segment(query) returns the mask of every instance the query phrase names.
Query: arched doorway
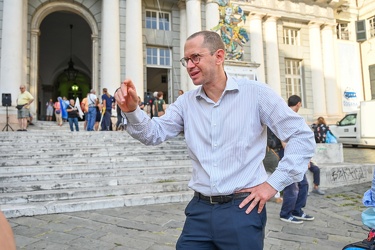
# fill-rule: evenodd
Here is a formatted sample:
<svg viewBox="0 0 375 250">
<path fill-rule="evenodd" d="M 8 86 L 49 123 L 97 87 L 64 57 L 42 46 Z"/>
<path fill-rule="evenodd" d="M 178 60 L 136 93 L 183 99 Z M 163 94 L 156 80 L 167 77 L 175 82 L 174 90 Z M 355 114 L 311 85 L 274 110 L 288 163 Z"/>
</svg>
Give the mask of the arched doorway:
<svg viewBox="0 0 375 250">
<path fill-rule="evenodd" d="M 53 2 L 39 8 L 34 14 L 31 23 L 31 46 L 30 69 L 30 87 L 37 96 L 37 106 L 36 113 L 39 120 L 44 120 L 47 101 L 51 98 L 55 101 L 58 96 L 65 96 L 69 99 L 79 97 L 80 99 L 88 93 L 91 88 L 98 89 L 98 32 L 97 23 L 91 14 L 85 9 L 80 6 L 70 3 Z M 74 63 L 74 69 L 78 70 L 78 74 L 73 78 L 69 78 L 64 72 L 68 67 L 70 60 Z"/>
<path fill-rule="evenodd" d="M 38 73 L 39 77 L 38 84 L 38 119 L 44 120 L 46 107 L 46 103 L 51 97 L 55 102 L 58 97 L 65 97 L 68 99 L 76 99 L 77 97 L 82 101 L 82 96 L 86 96 L 91 87 L 92 63 L 92 54 L 91 31 L 86 21 L 80 16 L 71 12 L 60 12 L 54 12 L 45 17 L 40 26 L 40 32 L 39 69 Z M 73 75 L 66 73 L 68 69 L 77 73 Z"/>
</svg>

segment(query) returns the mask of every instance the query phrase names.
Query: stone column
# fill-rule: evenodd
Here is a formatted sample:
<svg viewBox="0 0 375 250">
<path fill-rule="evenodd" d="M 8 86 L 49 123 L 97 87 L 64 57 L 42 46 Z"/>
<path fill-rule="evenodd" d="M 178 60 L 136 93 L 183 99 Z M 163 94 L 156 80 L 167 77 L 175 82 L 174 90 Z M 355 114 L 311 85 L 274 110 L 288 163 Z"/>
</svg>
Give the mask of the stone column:
<svg viewBox="0 0 375 250">
<path fill-rule="evenodd" d="M 24 1 L 23 2 L 23 25 L 22 23 L 23 29 L 23 37 L 22 41 L 23 51 L 23 62 L 27 62 L 28 58 L 28 52 L 27 54 L 28 48 L 28 31 L 29 33 L 28 24 L 28 17 L 27 19 L 28 13 L 28 0 Z M 23 82 L 27 83 L 28 77 L 28 67 L 27 63 L 23 63 L 23 73 L 22 71 Z"/>
<path fill-rule="evenodd" d="M 183 57 L 184 57 L 184 47 L 187 36 L 187 23 L 186 6 L 186 2 L 181 0 L 178 4 L 180 9 L 180 55 L 179 59 Z M 179 61 L 180 71 L 180 88 L 184 91 L 188 91 L 189 89 L 189 85 L 192 84 L 191 80 L 187 72 L 186 68 L 182 66 L 180 62 Z"/>
<path fill-rule="evenodd" d="M 340 101 L 339 96 L 340 92 L 337 85 L 336 76 L 336 70 L 335 66 L 336 64 L 335 60 L 334 37 L 333 39 L 334 34 L 333 31 L 334 25 L 325 25 L 322 30 L 323 59 L 324 78 L 325 84 L 326 101 L 327 115 L 330 117 L 338 119 L 339 117 L 340 109 L 339 105 Z"/>
<path fill-rule="evenodd" d="M 98 90 L 99 90 L 99 60 L 92 60 L 92 88 Z M 91 37 L 92 43 L 92 58 L 97 58 L 99 54 L 99 38 L 98 36 L 93 34 Z M 100 93 L 99 91 L 98 95 Z"/>
<path fill-rule="evenodd" d="M 101 69 L 100 71 L 101 75 L 100 88 L 97 93 L 98 95 L 102 95 L 102 88 L 107 88 L 109 92 L 112 96 L 114 92 L 119 86 L 121 81 L 120 76 L 120 38 L 119 36 L 120 32 L 119 9 L 119 0 L 107 0 L 102 2 L 102 19 L 101 42 Z"/>
<path fill-rule="evenodd" d="M 144 56 L 143 53 L 142 20 L 142 1 L 127 0 L 126 3 L 126 34 L 125 38 L 126 46 L 126 56 L 125 69 L 126 77 L 131 79 L 135 85 L 138 95 L 142 97 L 144 96 L 144 69 L 143 60 Z"/>
<path fill-rule="evenodd" d="M 38 84 L 38 76 L 39 68 L 38 70 L 39 64 L 38 66 L 39 42 L 40 30 L 38 29 L 33 29 L 35 30 L 31 30 L 31 42 L 30 40 L 31 47 L 30 52 L 31 50 L 30 59 L 30 87 L 29 92 L 36 98 L 29 109 L 33 112 L 35 112 L 35 108 L 37 105 L 37 92 Z"/>
<path fill-rule="evenodd" d="M 268 16 L 265 22 L 265 37 L 264 35 L 266 46 L 266 66 L 267 64 L 266 70 L 267 78 L 266 83 L 268 83 L 272 89 L 276 91 L 280 96 L 281 94 L 280 72 L 279 61 L 279 54 L 277 36 L 277 21 L 278 17 L 274 16 Z"/>
<path fill-rule="evenodd" d="M 313 113 L 314 118 L 321 116 L 326 117 L 326 99 L 324 83 L 323 66 L 321 42 L 320 29 L 321 23 L 309 22 L 309 30 L 310 52 L 310 59 L 311 77 L 312 85 L 313 99 L 314 115 Z"/>
<path fill-rule="evenodd" d="M 23 59 L 23 39 L 27 39 L 23 37 L 23 23 L 24 17 L 23 4 L 23 0 L 4 0 L 3 3 L 2 34 L 1 49 L 1 61 L 0 84 L 0 89 L 1 93 L 10 93 L 12 98 L 12 106 L 16 105 L 16 100 L 19 93 L 19 86 L 22 84 L 28 85 L 24 81 L 25 77 L 23 75 L 24 72 L 23 67 L 24 64 Z"/>
<path fill-rule="evenodd" d="M 216 26 L 217 26 L 220 20 L 219 11 L 219 6 L 216 1 L 217 0 L 206 0 L 206 30 L 210 30 Z"/>
<path fill-rule="evenodd" d="M 189 36 L 196 32 L 200 31 L 202 30 L 201 25 L 201 0 L 186 0 L 186 7 L 187 27 L 187 36 Z M 189 76 L 189 82 L 187 86 L 187 90 L 191 90 L 196 88 Z"/>
<path fill-rule="evenodd" d="M 250 40 L 250 45 L 251 49 L 250 53 L 251 61 L 260 64 L 260 67 L 256 69 L 257 75 L 257 79 L 262 82 L 265 82 L 265 73 L 264 56 L 263 39 L 262 20 L 263 14 L 251 13 L 249 16 L 249 20 Z"/>
<path fill-rule="evenodd" d="M 187 35 L 189 36 L 196 32 L 201 31 L 201 0 L 186 0 L 186 6 L 187 26 Z"/>
</svg>

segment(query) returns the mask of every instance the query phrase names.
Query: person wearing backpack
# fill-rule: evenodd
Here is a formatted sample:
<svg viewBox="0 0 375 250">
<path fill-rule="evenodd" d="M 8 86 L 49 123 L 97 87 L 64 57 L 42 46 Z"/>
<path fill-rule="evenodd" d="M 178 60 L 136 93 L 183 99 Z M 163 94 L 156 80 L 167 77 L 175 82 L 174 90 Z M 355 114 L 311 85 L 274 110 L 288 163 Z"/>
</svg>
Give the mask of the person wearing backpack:
<svg viewBox="0 0 375 250">
<path fill-rule="evenodd" d="M 114 97 L 109 94 L 107 88 L 103 88 L 102 102 L 103 106 L 103 118 L 101 126 L 101 130 L 104 131 L 110 131 L 111 129 L 111 120 L 112 108 L 114 108 L 114 104 L 115 102 Z"/>
<path fill-rule="evenodd" d="M 161 91 L 160 90 L 157 94 L 157 95 L 156 99 L 154 103 L 155 107 L 155 112 L 154 116 L 160 117 L 165 114 L 165 102 L 163 98 L 163 92 Z"/>
<path fill-rule="evenodd" d="M 98 105 L 98 99 L 96 95 L 94 94 L 96 93 L 94 89 L 91 89 L 87 96 L 88 100 L 88 104 L 87 123 L 87 131 L 94 131 L 94 127 L 96 119 L 96 115 L 97 111 L 96 109 Z"/>
<path fill-rule="evenodd" d="M 329 127 L 328 127 L 324 118 L 322 117 L 318 117 L 317 122 L 317 124 L 314 124 L 312 125 L 314 133 L 316 143 L 326 143 L 327 136 L 327 132 L 330 131 Z"/>
</svg>

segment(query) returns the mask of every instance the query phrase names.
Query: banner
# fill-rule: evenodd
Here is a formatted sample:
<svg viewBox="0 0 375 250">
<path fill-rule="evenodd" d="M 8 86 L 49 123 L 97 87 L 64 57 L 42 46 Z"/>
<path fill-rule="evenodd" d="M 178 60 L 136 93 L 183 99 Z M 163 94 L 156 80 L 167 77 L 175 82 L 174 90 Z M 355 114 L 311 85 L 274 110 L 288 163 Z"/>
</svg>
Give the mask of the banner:
<svg viewBox="0 0 375 250">
<path fill-rule="evenodd" d="M 59 103 L 60 101 L 60 106 L 62 117 L 62 119 L 67 120 L 68 116 L 67 111 L 67 105 L 65 101 L 60 97 L 58 97 Z"/>
</svg>

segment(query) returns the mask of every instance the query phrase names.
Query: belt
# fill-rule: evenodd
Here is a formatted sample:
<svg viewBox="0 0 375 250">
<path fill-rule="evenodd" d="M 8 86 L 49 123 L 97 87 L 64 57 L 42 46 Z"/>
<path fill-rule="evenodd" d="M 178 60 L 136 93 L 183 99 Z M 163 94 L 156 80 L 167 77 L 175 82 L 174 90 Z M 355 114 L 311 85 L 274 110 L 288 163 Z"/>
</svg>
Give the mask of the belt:
<svg viewBox="0 0 375 250">
<path fill-rule="evenodd" d="M 222 204 L 230 202 L 233 200 L 244 198 L 245 198 L 251 194 L 248 192 L 231 194 L 231 195 L 212 196 L 205 196 L 198 192 L 195 192 L 194 195 L 196 197 L 205 201 L 211 202 L 209 203 L 212 204 Z"/>
<path fill-rule="evenodd" d="M 89 108 L 93 107 L 97 107 L 94 105 L 89 105 Z"/>
</svg>

